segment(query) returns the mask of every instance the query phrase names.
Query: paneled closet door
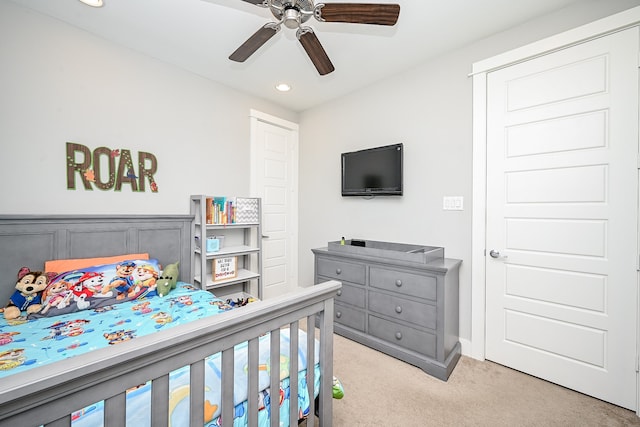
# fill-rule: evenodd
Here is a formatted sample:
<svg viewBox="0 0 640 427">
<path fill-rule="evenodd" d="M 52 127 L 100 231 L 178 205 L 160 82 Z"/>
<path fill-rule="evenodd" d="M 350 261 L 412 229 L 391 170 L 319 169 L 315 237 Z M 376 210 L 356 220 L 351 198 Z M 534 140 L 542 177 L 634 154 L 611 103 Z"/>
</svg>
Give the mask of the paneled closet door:
<svg viewBox="0 0 640 427">
<path fill-rule="evenodd" d="M 636 360 L 638 285 L 638 71 L 639 28 L 632 28 L 492 72 L 488 76 L 487 167 L 486 358 L 496 362 L 629 409 L 636 409 Z"/>
<path fill-rule="evenodd" d="M 297 287 L 297 250 L 297 236 L 298 143 L 298 125 L 269 115 L 252 110 L 251 121 L 251 194 L 262 198 L 263 219 L 262 224 L 262 276 L 265 298 L 286 294 Z"/>
</svg>

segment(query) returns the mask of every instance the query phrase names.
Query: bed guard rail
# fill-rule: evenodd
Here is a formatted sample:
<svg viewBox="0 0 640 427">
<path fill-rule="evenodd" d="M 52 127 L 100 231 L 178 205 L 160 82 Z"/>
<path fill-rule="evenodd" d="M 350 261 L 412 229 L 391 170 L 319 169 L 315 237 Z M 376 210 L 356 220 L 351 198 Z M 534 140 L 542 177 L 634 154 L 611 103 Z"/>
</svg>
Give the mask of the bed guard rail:
<svg viewBox="0 0 640 427">
<path fill-rule="evenodd" d="M 191 390 L 204 390 L 204 358 L 222 351 L 222 390 L 233 390 L 233 351 L 236 344 L 248 341 L 249 367 L 248 393 L 250 397 L 258 396 L 258 337 L 271 332 L 270 382 L 272 391 L 279 388 L 280 328 L 290 326 L 291 345 L 290 372 L 298 372 L 298 329 L 306 324 L 308 361 L 307 366 L 314 366 L 315 336 L 318 331 L 320 346 L 320 387 L 318 415 L 321 426 L 332 426 L 333 333 L 334 297 L 341 286 L 341 282 L 329 281 L 285 295 L 253 303 L 241 308 L 148 335 L 114 346 L 97 350 L 48 365 L 31 369 L 23 373 L 6 377 L 0 383 L 0 426 L 71 426 L 71 412 L 104 400 L 105 426 L 124 426 L 126 422 L 125 406 L 126 390 L 152 380 L 151 403 L 151 426 L 168 426 L 169 372 L 190 364 Z M 193 392 L 190 396 L 190 426 L 203 426 L 204 394 Z M 223 393 L 221 408 L 223 425 L 233 426 L 234 401 L 232 393 Z M 298 414 L 297 381 L 290 381 L 290 425 L 297 426 Z M 258 399 L 249 398 L 248 425 L 257 425 Z M 314 396 L 314 369 L 307 369 L 309 396 Z M 271 426 L 279 426 L 279 411 L 271 411 Z M 313 417 L 315 410 L 312 398 L 309 416 Z"/>
</svg>

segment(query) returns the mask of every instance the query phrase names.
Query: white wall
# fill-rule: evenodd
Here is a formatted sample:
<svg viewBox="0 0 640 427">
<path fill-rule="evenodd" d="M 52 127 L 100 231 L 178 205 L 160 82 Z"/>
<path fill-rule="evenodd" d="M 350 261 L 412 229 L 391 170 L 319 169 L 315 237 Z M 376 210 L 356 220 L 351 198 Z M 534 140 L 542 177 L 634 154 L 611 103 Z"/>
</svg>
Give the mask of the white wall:
<svg viewBox="0 0 640 427">
<path fill-rule="evenodd" d="M 154 212 L 184 214 L 189 212 L 188 195 L 202 193 L 249 194 L 249 109 L 253 108 L 293 121 L 297 120 L 297 114 L 207 80 L 167 64 L 105 41 L 79 29 L 4 1 L 0 1 L 0 214 L 77 213 L 147 213 Z M 67 141 L 82 144 L 93 150 L 101 146 L 131 150 L 136 163 L 138 151 L 151 152 L 158 159 L 158 172 L 154 175 L 160 191 L 133 192 L 128 184 L 120 192 L 101 190 L 88 191 L 81 187 L 77 177 L 77 190 L 67 190 L 65 153 Z"/>
<path fill-rule="evenodd" d="M 463 259 L 460 275 L 460 334 L 464 353 L 469 355 L 471 335 L 471 285 L 472 104 L 471 67 L 473 62 L 486 58 L 640 4 L 637 0 L 580 1 L 559 12 L 540 18 L 447 54 L 405 72 L 335 101 L 302 113 L 300 121 L 301 136 L 300 157 L 300 208 L 299 275 L 301 284 L 313 283 L 313 258 L 310 248 L 323 246 L 340 236 L 441 246 L 445 247 L 445 257 Z M 405 146 L 404 169 L 404 196 L 400 198 L 341 198 L 340 193 L 340 152 L 389 144 L 402 141 Z M 464 211 L 442 211 L 442 196 L 464 196 Z"/>
<path fill-rule="evenodd" d="M 300 124 L 300 210 L 299 275 L 302 286 L 313 283 L 313 260 L 311 250 L 341 236 L 445 246 L 447 256 L 462 259 L 460 332 L 463 344 L 471 339 L 471 286 L 470 271 L 471 207 L 471 80 L 467 77 L 473 62 L 640 4 L 640 0 L 585 0 L 555 14 L 543 17 L 440 57 L 370 87 L 300 115 L 267 102 L 236 91 L 100 39 L 68 25 L 0 0 L 0 214 L 75 213 L 188 213 L 188 194 L 205 193 L 243 194 L 249 192 L 249 111 L 250 107 Z M 127 186 L 120 192 L 66 188 L 65 146 L 68 141 L 83 144 L 93 149 L 102 146 L 152 152 L 160 165 L 155 176 L 160 192 L 132 193 Z M 340 152 L 396 142 L 405 143 L 405 195 L 401 198 L 360 199 L 340 197 L 339 156 Z M 461 212 L 442 211 L 442 197 L 447 195 L 465 196 L 465 210 Z"/>
</svg>

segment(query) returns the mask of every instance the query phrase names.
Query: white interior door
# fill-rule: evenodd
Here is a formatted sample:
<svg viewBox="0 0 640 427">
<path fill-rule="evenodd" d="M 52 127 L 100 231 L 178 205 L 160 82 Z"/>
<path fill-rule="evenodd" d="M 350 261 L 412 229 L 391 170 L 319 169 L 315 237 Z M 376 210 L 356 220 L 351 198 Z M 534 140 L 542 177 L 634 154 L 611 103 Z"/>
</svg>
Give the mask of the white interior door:
<svg viewBox="0 0 640 427">
<path fill-rule="evenodd" d="M 492 72 L 488 75 L 487 161 L 486 358 L 629 409 L 636 409 L 638 216 L 638 28 L 633 28 Z"/>
<path fill-rule="evenodd" d="M 253 196 L 261 197 L 263 214 L 262 223 L 262 276 L 265 298 L 281 295 L 295 288 L 297 279 L 297 197 L 298 163 L 298 128 L 296 124 L 257 112 L 252 111 L 251 118 L 251 192 Z"/>
</svg>

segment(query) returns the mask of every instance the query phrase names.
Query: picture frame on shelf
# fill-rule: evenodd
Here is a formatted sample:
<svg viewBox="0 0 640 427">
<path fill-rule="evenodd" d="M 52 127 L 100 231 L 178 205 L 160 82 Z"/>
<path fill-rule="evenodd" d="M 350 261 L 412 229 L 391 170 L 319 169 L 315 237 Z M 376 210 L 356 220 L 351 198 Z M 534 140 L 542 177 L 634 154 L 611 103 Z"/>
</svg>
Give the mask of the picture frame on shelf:
<svg viewBox="0 0 640 427">
<path fill-rule="evenodd" d="M 214 258 L 212 261 L 212 278 L 214 283 L 230 279 L 236 278 L 238 273 L 237 262 L 237 256 L 229 256 L 225 257 Z"/>
</svg>

